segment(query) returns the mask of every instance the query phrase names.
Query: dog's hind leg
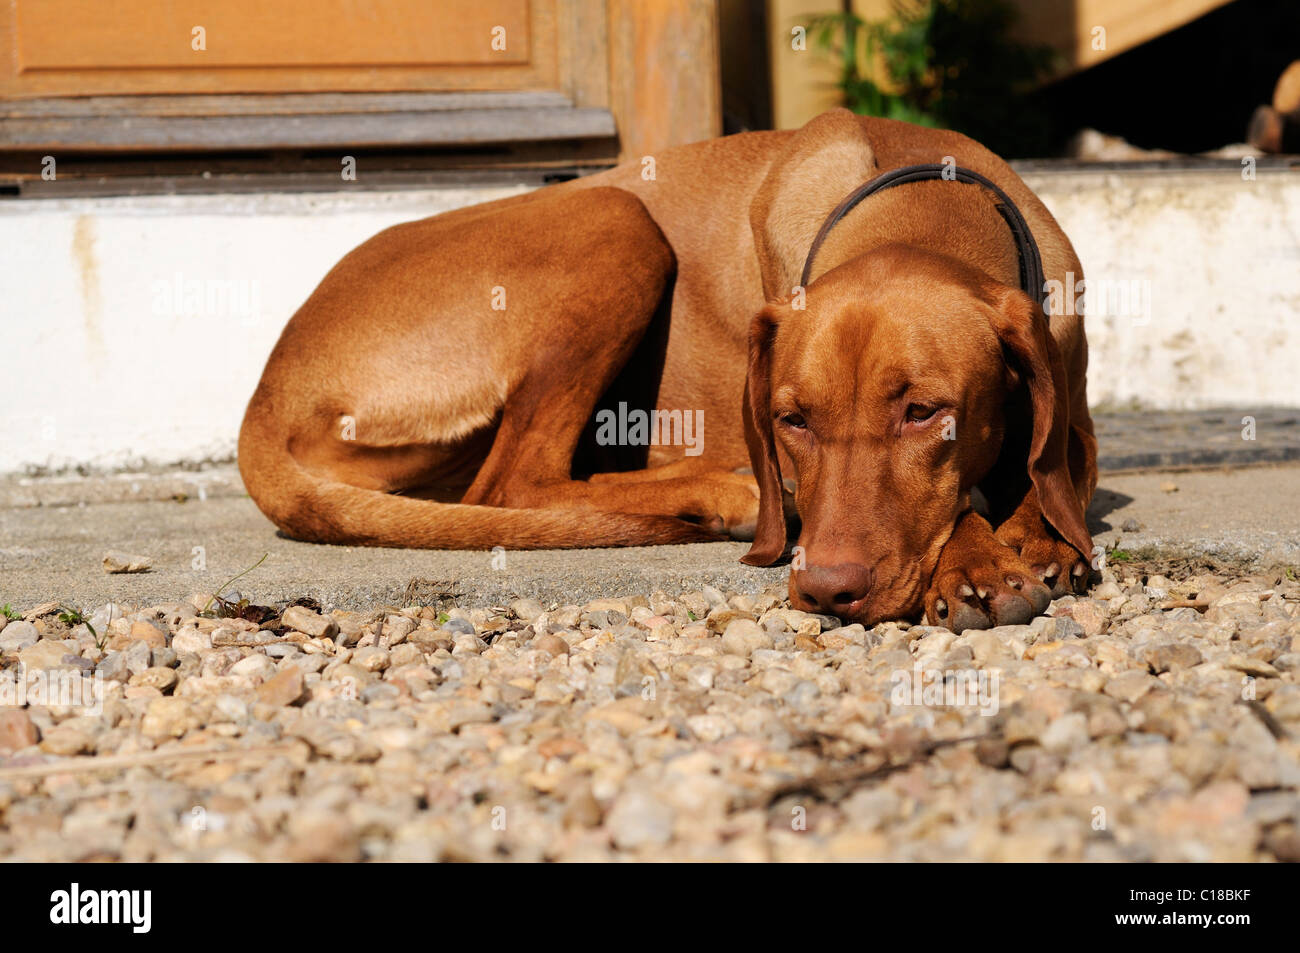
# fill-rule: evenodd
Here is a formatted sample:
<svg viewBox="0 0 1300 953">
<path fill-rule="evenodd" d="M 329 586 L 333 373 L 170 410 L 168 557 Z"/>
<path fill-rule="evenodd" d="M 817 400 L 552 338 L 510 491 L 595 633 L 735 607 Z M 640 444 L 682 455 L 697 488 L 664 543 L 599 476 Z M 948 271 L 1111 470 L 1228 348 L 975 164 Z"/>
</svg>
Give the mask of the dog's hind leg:
<svg viewBox="0 0 1300 953">
<path fill-rule="evenodd" d="M 547 325 L 507 395 L 493 446 L 462 502 L 510 508 L 544 508 L 675 518 L 704 529 L 745 538 L 756 520 L 758 497 L 755 479 L 689 459 L 653 470 L 594 475 L 584 480 L 572 479 L 573 458 L 598 402 L 635 353 L 667 290 L 675 269 L 671 251 L 637 199 L 619 191 L 618 212 L 634 221 L 602 237 L 600 253 L 586 256 L 579 272 L 567 260 L 554 262 L 530 276 L 528 286 L 514 292 L 526 308 L 543 307 L 541 299 L 533 304 L 534 293 L 549 300 Z"/>
<path fill-rule="evenodd" d="M 573 451 L 598 399 L 634 351 L 674 277 L 672 250 L 638 198 L 616 188 L 572 189 L 400 226 L 367 242 L 340 263 L 286 328 L 247 411 L 238 449 L 241 472 L 257 505 L 290 536 L 325 542 L 439 548 L 533 548 L 654 544 L 718 538 L 716 529 L 744 523 L 751 490 L 741 478 L 717 474 L 610 486 L 571 479 Z"/>
</svg>

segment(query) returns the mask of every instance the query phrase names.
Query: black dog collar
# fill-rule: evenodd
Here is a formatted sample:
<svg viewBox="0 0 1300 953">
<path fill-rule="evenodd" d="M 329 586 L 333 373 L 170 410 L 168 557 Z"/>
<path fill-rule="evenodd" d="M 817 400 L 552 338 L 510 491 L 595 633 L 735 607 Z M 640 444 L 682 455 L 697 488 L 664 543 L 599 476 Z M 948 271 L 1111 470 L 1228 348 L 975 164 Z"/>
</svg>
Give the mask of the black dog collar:
<svg viewBox="0 0 1300 953">
<path fill-rule="evenodd" d="M 1021 287 L 1034 302 L 1042 302 L 1044 292 L 1044 278 L 1040 252 L 1027 223 L 1021 212 L 1005 192 L 986 177 L 969 169 L 943 164 L 923 164 L 903 167 L 886 172 L 857 188 L 838 205 L 823 224 L 810 247 L 801 275 L 801 286 L 807 287 L 816 253 L 834 225 L 863 200 L 874 193 L 902 184 L 933 179 L 956 181 L 980 186 L 992 192 L 998 199 L 997 209 L 1011 230 L 1018 250 Z"/>
</svg>

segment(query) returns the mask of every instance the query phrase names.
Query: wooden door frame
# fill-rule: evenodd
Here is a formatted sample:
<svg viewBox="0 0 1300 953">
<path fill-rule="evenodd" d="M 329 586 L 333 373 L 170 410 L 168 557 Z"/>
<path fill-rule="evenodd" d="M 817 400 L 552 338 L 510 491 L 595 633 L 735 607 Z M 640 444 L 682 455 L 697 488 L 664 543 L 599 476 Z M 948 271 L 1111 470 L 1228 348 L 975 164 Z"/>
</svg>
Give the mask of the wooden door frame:
<svg viewBox="0 0 1300 953">
<path fill-rule="evenodd" d="M 533 88 L 464 91 L 213 93 L 62 96 L 0 99 L 0 152 L 68 151 L 96 153 L 298 149 L 469 146 L 508 142 L 619 139 L 620 159 L 639 157 L 657 149 L 721 134 L 721 99 L 716 0 L 535 0 L 547 16 L 532 18 L 534 30 L 552 29 L 554 50 L 535 49 L 541 67 L 528 75 Z M 13 7 L 0 0 L 0 28 L 12 27 Z"/>
</svg>

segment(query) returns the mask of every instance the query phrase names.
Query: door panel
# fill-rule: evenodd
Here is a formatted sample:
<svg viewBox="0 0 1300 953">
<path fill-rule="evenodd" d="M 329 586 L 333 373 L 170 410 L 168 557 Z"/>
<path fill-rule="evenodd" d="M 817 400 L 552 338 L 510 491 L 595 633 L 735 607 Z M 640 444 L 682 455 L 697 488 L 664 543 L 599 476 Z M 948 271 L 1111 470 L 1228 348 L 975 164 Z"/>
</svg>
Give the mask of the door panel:
<svg viewBox="0 0 1300 953">
<path fill-rule="evenodd" d="M 556 0 L 222 0 L 218 3 L 177 0 L 0 0 L 0 99 L 60 96 L 143 94 L 438 90 L 526 90 L 559 88 Z M 205 50 L 193 50 L 193 29 L 202 26 Z M 502 38 L 503 29 L 504 49 L 494 49 L 493 38 Z"/>
<path fill-rule="evenodd" d="M 45 69 L 184 68 L 303 66 L 402 66 L 518 63 L 528 61 L 528 0 L 273 0 L 224 0 L 220 3 L 177 3 L 166 0 L 117 0 L 111 3 L 76 0 L 17 0 L 17 42 L 19 71 Z M 194 50 L 194 29 L 202 28 L 206 49 Z M 493 49 L 494 30 L 500 47 Z"/>
</svg>

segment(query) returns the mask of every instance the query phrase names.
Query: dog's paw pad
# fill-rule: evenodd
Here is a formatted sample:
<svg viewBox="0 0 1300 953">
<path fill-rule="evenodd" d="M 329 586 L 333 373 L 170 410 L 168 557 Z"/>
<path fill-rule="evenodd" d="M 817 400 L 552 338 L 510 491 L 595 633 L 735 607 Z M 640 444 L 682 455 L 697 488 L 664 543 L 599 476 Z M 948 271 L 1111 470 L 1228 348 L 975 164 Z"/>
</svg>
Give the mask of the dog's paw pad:
<svg viewBox="0 0 1300 953">
<path fill-rule="evenodd" d="M 1004 542 L 1017 552 L 1022 560 L 1031 567 L 1034 574 L 1050 592 L 1053 599 L 1069 594 L 1079 594 L 1086 591 L 1090 575 L 1090 565 L 1070 544 L 1050 536 L 1045 529 L 1043 533 L 1027 537 L 1019 531 L 1010 532 Z"/>
<path fill-rule="evenodd" d="M 1021 625 L 1026 624 L 1039 613 L 1026 598 L 1015 592 L 1001 594 L 992 604 L 993 613 L 999 625 Z"/>
<path fill-rule="evenodd" d="M 1029 574 L 1028 568 L 1014 569 L 1004 566 L 983 566 L 968 570 L 950 570 L 942 575 L 932 589 L 927 604 L 927 619 L 932 624 L 945 626 L 957 633 L 973 629 L 986 629 L 996 626 L 1025 624 L 1045 610 L 1051 601 L 1051 594 L 1047 587 Z M 1006 557 L 1015 558 L 1009 553 L 996 555 L 1005 563 Z"/>
<path fill-rule="evenodd" d="M 1053 599 L 1070 594 L 1078 594 L 1086 590 L 1088 578 L 1088 566 L 1072 548 L 1045 565 L 1040 562 L 1033 563 L 1032 567 L 1034 572 L 1050 592 Z"/>
</svg>

